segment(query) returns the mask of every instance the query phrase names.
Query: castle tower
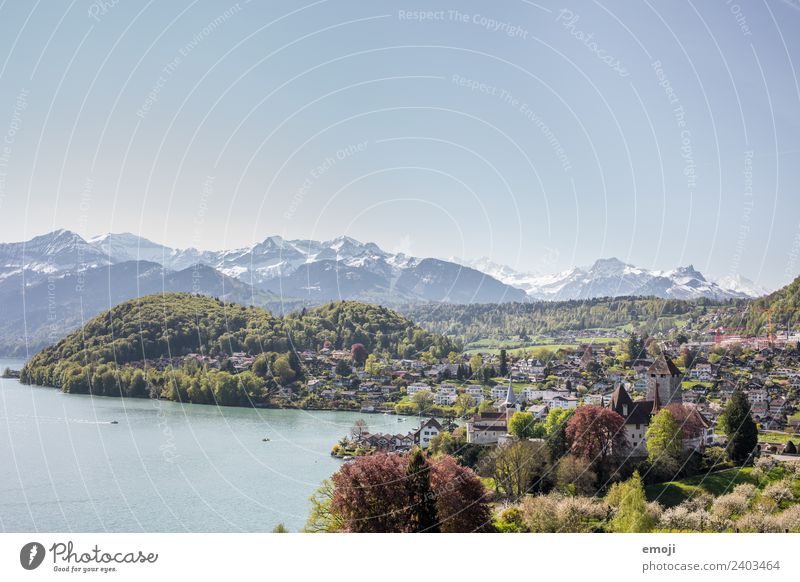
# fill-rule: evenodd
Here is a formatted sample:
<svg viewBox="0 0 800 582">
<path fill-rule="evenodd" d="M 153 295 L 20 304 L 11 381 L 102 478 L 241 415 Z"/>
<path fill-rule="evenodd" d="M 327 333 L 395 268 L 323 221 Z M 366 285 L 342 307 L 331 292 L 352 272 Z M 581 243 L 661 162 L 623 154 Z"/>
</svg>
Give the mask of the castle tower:
<svg viewBox="0 0 800 582">
<path fill-rule="evenodd" d="M 647 400 L 652 400 L 660 406 L 666 406 L 673 403 L 682 403 L 681 376 L 681 372 L 669 358 L 662 353 L 647 370 Z"/>
</svg>

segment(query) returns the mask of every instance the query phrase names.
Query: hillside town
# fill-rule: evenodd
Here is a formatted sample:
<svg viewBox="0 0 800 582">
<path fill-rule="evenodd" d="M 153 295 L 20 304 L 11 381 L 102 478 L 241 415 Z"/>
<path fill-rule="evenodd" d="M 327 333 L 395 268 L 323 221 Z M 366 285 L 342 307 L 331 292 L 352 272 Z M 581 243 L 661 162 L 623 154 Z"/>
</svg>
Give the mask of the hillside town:
<svg viewBox="0 0 800 582">
<path fill-rule="evenodd" d="M 429 437 L 455 421 L 465 426 L 467 443 L 495 444 L 508 438 L 508 421 L 514 412 L 525 411 L 541 422 L 554 409 L 574 409 L 585 404 L 612 408 L 626 420 L 626 429 L 632 448 L 645 455 L 644 436 L 650 419 L 660 408 L 677 402 L 693 410 L 703 429 L 693 446 L 724 444 L 724 437 L 715 429 L 718 418 L 736 388 L 746 393 L 754 420 L 758 423 L 763 449 L 780 453 L 791 435 L 800 431 L 800 416 L 797 398 L 800 387 L 800 355 L 795 344 L 757 346 L 746 343 L 648 341 L 637 354 L 631 354 L 630 338 L 622 338 L 616 343 L 587 344 L 553 351 L 539 350 L 535 357 L 525 353 L 510 355 L 505 351 L 450 355 L 445 359 L 392 359 L 363 353 L 363 346 L 355 345 L 348 351 L 325 346 L 317 351 L 307 350 L 297 354 L 304 378 L 277 385 L 268 406 L 345 410 L 401 416 L 411 415 L 426 419 L 418 429 L 407 434 L 365 433 L 349 445 L 349 450 L 407 451 L 415 445 L 427 446 L 419 430 L 429 430 Z M 242 352 L 213 358 L 193 353 L 181 358 L 148 361 L 146 365 L 162 369 L 191 365 L 215 367 L 235 373 L 252 368 L 255 358 Z"/>
</svg>

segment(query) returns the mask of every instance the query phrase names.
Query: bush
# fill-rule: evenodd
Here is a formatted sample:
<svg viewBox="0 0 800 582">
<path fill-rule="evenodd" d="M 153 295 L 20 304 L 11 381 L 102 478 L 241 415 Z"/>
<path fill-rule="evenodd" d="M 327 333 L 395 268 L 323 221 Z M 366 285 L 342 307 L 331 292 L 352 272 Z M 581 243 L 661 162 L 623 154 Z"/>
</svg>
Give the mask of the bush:
<svg viewBox="0 0 800 582">
<path fill-rule="evenodd" d="M 785 479 L 769 484 L 763 491 L 762 496 L 773 500 L 776 504 L 780 506 L 794 500 L 794 493 L 791 481 Z"/>
<path fill-rule="evenodd" d="M 740 532 L 753 533 L 777 533 L 782 532 L 780 520 L 775 516 L 771 514 L 756 511 L 745 514 L 737 520 L 735 525 Z"/>
<path fill-rule="evenodd" d="M 528 531 L 524 521 L 522 512 L 518 506 L 512 506 L 503 510 L 495 521 L 495 528 L 500 533 L 523 533 Z"/>
<path fill-rule="evenodd" d="M 690 503 L 684 502 L 679 505 L 664 511 L 658 523 L 659 529 L 686 531 L 705 531 L 720 532 L 728 530 L 732 527 L 732 522 L 728 519 L 709 512 L 704 509 L 698 509 Z"/>
<path fill-rule="evenodd" d="M 728 494 L 717 497 L 712 504 L 712 513 L 717 516 L 726 519 L 731 519 L 746 512 L 749 504 L 749 500 L 747 496 L 742 493 L 733 492 Z"/>
<path fill-rule="evenodd" d="M 786 531 L 793 533 L 800 533 L 800 505 L 793 505 L 776 516 L 775 516 L 781 532 Z"/>
<path fill-rule="evenodd" d="M 610 507 L 596 498 L 582 497 L 565 497 L 557 494 L 528 496 L 522 503 L 522 514 L 525 525 L 531 532 L 544 533 L 581 533 L 590 532 L 606 521 L 611 512 Z"/>
</svg>

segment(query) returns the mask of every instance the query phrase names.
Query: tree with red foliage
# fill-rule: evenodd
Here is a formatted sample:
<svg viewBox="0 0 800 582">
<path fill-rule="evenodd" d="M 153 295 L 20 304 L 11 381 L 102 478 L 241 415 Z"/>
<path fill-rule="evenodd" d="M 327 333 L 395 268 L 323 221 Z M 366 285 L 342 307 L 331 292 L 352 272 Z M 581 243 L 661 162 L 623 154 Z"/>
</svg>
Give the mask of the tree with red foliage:
<svg viewBox="0 0 800 582">
<path fill-rule="evenodd" d="M 598 469 L 598 477 L 602 480 L 609 461 L 622 453 L 628 445 L 624 430 L 625 421 L 622 416 L 610 409 L 599 406 L 580 406 L 568 422 L 566 430 L 571 452 L 591 463 Z"/>
<path fill-rule="evenodd" d="M 332 478 L 334 490 L 331 506 L 331 511 L 339 516 L 344 524 L 344 531 L 355 532 L 404 532 L 407 525 L 408 494 L 404 486 L 405 478 L 405 462 L 401 456 L 384 453 L 361 457 L 352 462 L 345 464 Z"/>
<path fill-rule="evenodd" d="M 354 532 L 393 533 L 419 531 L 419 524 L 415 523 L 413 508 L 415 489 L 408 479 L 409 456 L 383 453 L 360 457 L 344 465 L 332 478 L 334 489 L 330 509 L 343 524 L 343 531 Z M 487 492 L 478 478 L 470 469 L 457 465 L 453 457 L 443 456 L 426 462 L 430 465 L 430 494 L 435 501 L 438 528 L 428 529 L 449 533 L 491 531 L 491 510 L 487 502 Z"/>
<path fill-rule="evenodd" d="M 439 528 L 442 533 L 456 533 L 489 532 L 494 531 L 492 523 L 492 512 L 487 500 L 487 492 L 483 484 L 472 470 L 458 464 L 452 456 L 442 455 L 431 461 L 431 486 L 437 500 L 437 513 L 440 523 Z"/>
<path fill-rule="evenodd" d="M 366 360 L 368 356 L 368 352 L 365 347 L 362 343 L 356 343 L 351 346 L 351 358 L 355 364 L 359 365 L 363 365 Z"/>
</svg>

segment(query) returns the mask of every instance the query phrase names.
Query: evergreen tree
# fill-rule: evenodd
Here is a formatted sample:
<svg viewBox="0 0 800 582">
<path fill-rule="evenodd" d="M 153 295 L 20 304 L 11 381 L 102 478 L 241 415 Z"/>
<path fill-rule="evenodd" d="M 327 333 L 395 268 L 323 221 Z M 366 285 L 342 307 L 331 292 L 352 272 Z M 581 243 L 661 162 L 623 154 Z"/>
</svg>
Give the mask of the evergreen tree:
<svg viewBox="0 0 800 582">
<path fill-rule="evenodd" d="M 410 517 L 409 530 L 413 533 L 439 533 L 439 523 L 437 515 L 436 503 L 430 483 L 430 466 L 420 449 L 415 449 L 410 456 L 406 470 L 406 486 L 409 498 Z"/>
<path fill-rule="evenodd" d="M 724 428 L 728 441 L 727 453 L 730 459 L 738 463 L 745 462 L 753 452 L 757 444 L 758 435 L 756 425 L 750 413 L 750 406 L 746 396 L 741 390 L 737 389 L 733 393 L 724 413 Z"/>
<path fill-rule="evenodd" d="M 505 377 L 509 374 L 508 364 L 507 357 L 507 353 L 505 349 L 500 349 L 500 376 Z"/>
</svg>

